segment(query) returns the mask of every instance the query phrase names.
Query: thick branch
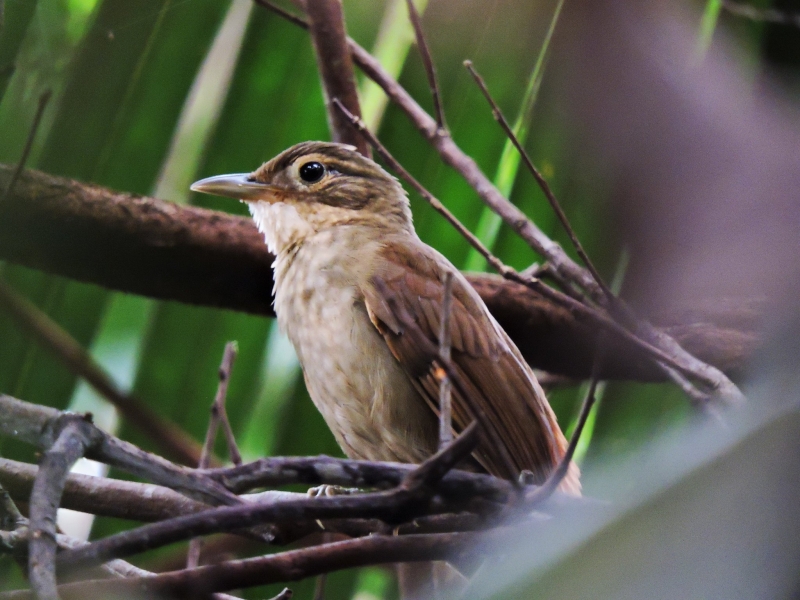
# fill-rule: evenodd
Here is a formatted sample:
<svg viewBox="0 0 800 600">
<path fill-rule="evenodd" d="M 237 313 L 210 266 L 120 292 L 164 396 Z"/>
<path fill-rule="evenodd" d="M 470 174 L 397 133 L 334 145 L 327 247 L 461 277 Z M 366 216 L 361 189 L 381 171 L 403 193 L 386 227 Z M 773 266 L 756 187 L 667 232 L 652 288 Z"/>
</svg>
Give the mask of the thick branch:
<svg viewBox="0 0 800 600">
<path fill-rule="evenodd" d="M 228 562 L 187 570 L 164 573 L 153 577 L 83 582 L 59 586 L 59 593 L 65 598 L 101 597 L 105 595 L 131 593 L 161 594 L 179 598 L 270 583 L 293 581 L 346 568 L 395 562 L 427 561 L 451 558 L 471 549 L 480 534 L 464 533 L 449 533 L 401 536 L 376 536 L 327 544 L 278 554 Z M 19 598 L 30 597 L 23 593 L 7 597 Z"/>
<path fill-rule="evenodd" d="M 250 219 L 119 192 L 27 170 L 15 185 L 13 193 L 0 207 L 0 259 L 131 293 L 272 316 L 272 258 Z M 470 280 L 491 311 L 534 367 L 575 378 L 589 378 L 598 329 L 525 287 L 491 275 L 469 275 Z M 738 374 L 759 344 L 759 323 L 765 309 L 763 300 L 744 305 L 718 306 L 655 321 L 693 355 L 732 374 Z M 665 377 L 629 343 L 609 335 L 606 357 L 599 377 L 661 381 Z M 12 169 L 0 165 L 0 190 L 7 183 Z"/>
</svg>

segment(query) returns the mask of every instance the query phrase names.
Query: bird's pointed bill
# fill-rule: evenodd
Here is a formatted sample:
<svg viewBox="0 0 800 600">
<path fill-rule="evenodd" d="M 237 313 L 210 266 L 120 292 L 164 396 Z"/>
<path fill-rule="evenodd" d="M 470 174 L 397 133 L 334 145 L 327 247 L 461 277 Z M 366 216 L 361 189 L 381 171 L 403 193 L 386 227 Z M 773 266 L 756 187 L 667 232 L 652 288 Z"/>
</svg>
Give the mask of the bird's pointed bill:
<svg viewBox="0 0 800 600">
<path fill-rule="evenodd" d="M 190 188 L 193 191 L 238 199 L 246 201 L 266 200 L 275 189 L 270 185 L 254 181 L 250 173 L 241 173 L 213 176 L 200 180 L 192 184 Z"/>
</svg>

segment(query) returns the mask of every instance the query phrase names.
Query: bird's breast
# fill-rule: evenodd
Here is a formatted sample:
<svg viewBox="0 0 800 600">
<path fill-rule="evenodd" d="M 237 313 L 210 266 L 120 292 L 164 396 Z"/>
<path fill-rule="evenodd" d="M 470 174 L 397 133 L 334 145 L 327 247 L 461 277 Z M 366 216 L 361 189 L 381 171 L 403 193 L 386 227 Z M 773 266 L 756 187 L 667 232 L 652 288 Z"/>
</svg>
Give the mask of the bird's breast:
<svg viewBox="0 0 800 600">
<path fill-rule="evenodd" d="M 304 371 L 304 377 L 311 397 L 346 454 L 353 458 L 421 462 L 436 448 L 436 424 L 433 416 L 369 319 L 360 291 L 361 284 L 369 279 L 380 241 L 335 231 L 319 233 L 294 251 L 293 255 L 279 256 L 276 261 L 275 307 L 281 329 L 285 331 L 294 346 Z"/>
</svg>

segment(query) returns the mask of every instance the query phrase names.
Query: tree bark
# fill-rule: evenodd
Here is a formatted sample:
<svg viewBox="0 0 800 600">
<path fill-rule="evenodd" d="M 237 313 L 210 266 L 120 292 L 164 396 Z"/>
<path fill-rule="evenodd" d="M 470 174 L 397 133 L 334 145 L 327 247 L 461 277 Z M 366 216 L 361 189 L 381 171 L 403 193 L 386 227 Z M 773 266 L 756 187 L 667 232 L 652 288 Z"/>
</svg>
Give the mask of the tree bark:
<svg viewBox="0 0 800 600">
<path fill-rule="evenodd" d="M 10 196 L 0 204 L 0 259 L 113 289 L 156 298 L 272 316 L 272 258 L 251 219 L 125 193 L 28 170 L 18 180 Z M 533 367 L 572 378 L 590 377 L 597 329 L 527 288 L 492 274 L 471 274 L 467 277 Z M 761 298 L 748 303 L 726 306 L 723 302 L 678 316 L 654 317 L 654 322 L 698 358 L 736 376 L 760 344 L 759 324 L 767 303 Z M 601 372 L 602 378 L 663 381 L 663 374 L 640 352 L 622 339 L 611 336 Z M 4 189 L 14 169 L 0 164 L 0 189 Z"/>
</svg>

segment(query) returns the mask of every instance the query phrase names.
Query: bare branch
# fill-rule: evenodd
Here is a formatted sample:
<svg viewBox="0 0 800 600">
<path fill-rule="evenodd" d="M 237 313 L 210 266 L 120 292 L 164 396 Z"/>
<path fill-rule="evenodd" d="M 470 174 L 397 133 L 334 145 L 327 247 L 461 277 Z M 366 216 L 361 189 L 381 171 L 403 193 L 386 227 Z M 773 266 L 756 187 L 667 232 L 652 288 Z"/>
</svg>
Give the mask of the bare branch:
<svg viewBox="0 0 800 600">
<path fill-rule="evenodd" d="M 199 470 L 208 468 L 218 427 L 222 423 L 228 444 L 229 456 L 235 465 L 241 464 L 241 456 L 236 445 L 225 408 L 225 402 L 227 394 L 227 389 L 233 364 L 237 355 L 237 346 L 235 342 L 228 342 L 225 347 L 221 364 L 218 372 L 219 376 L 219 382 L 216 394 L 211 407 L 209 423 L 198 466 Z M 192 568 L 198 566 L 202 547 L 202 540 L 197 538 L 190 541 L 187 553 L 186 568 Z"/>
<path fill-rule="evenodd" d="M 471 426 L 453 443 L 411 471 L 394 490 L 361 494 L 296 498 L 269 504 L 245 504 L 210 509 L 196 514 L 178 517 L 116 534 L 75 550 L 59 554 L 59 566 L 84 567 L 101 563 L 113 558 L 120 558 L 179 541 L 207 534 L 237 530 L 262 524 L 292 520 L 310 521 L 320 519 L 351 518 L 377 518 L 390 523 L 403 523 L 418 515 L 451 512 L 470 500 L 463 498 L 448 506 L 441 502 L 429 504 L 433 489 L 452 467 L 472 450 L 477 442 L 476 427 Z"/>
<path fill-rule="evenodd" d="M 7 491 L 0 481 L 0 530 L 7 531 L 11 531 L 15 529 L 23 518 L 21 513 L 17 507 L 8 491 Z"/>
<path fill-rule="evenodd" d="M 212 454 L 214 441 L 218 427 L 222 425 L 228 448 L 229 456 L 233 464 L 240 465 L 242 461 L 227 415 L 225 407 L 228 386 L 233 364 L 236 358 L 238 350 L 235 342 L 228 342 L 225 347 L 221 364 L 219 370 L 219 383 L 215 397 L 211 407 L 211 416 L 198 466 L 198 468 L 204 469 L 210 467 L 210 458 Z"/>
<path fill-rule="evenodd" d="M 348 46 L 341 0 L 313 0 L 304 4 L 309 20 L 309 30 L 313 44 L 325 95 L 329 125 L 332 133 L 333 141 L 353 145 L 365 156 L 370 156 L 370 149 L 363 139 L 355 132 L 351 124 L 332 108 L 331 103 L 332 99 L 338 99 L 354 113 L 360 115 L 360 108 L 355 81 L 352 59 Z"/>
<path fill-rule="evenodd" d="M 147 522 L 157 521 L 207 510 L 209 505 L 191 499 L 159 485 L 87 476 L 71 473 L 67 479 L 60 506 L 66 508 L 103 516 Z M 275 537 L 270 543 L 284 545 L 321 531 L 344 534 L 350 537 L 359 537 L 386 531 L 386 525 L 377 519 L 352 518 L 286 522 L 275 525 L 270 531 Z M 428 516 L 415 519 L 413 523 L 396 528 L 398 534 L 475 530 L 487 526 L 487 521 L 474 513 L 461 513 Z M 0 485 L 5 486 L 13 499 L 27 502 L 37 470 L 35 465 L 0 458 Z M 241 496 L 248 502 L 265 504 L 290 499 L 305 498 L 308 494 L 270 490 Z M 452 474 L 444 485 L 445 489 L 452 488 Z M 390 465 L 375 467 L 392 473 Z M 505 482 L 498 481 L 500 486 L 508 486 Z M 463 493 L 470 494 L 469 489 L 465 487 Z"/>
<path fill-rule="evenodd" d="M 237 493 L 260 487 L 273 487 L 292 483 L 308 485 L 326 484 L 353 487 L 386 489 L 399 485 L 415 467 L 397 463 L 349 460 L 321 456 L 317 457 L 273 457 L 263 458 L 238 467 L 210 469 L 202 473 Z M 468 495 L 501 504 L 507 502 L 514 489 L 509 482 L 488 475 L 461 471 L 452 471 L 445 476 L 436 490 L 447 502 Z"/>
<path fill-rule="evenodd" d="M 71 473 L 66 481 L 60 507 L 105 516 L 123 519 L 149 522 L 208 509 L 208 505 L 180 494 L 166 487 L 148 483 L 140 483 Z M 26 501 L 30 495 L 34 479 L 38 469 L 35 465 L 0 458 L 0 484 L 7 489 L 12 498 Z"/>
<path fill-rule="evenodd" d="M 309 548 L 254 558 L 227 562 L 186 570 L 160 574 L 155 577 L 89 581 L 61 585 L 58 591 L 65 598 L 82 598 L 134 592 L 184 598 L 195 593 L 208 593 L 271 583 L 293 581 L 346 568 L 397 562 L 424 562 L 450 559 L 468 553 L 479 536 L 472 533 L 447 533 L 400 536 L 375 536 L 320 545 Z M 507 533 L 498 531 L 491 538 Z M 0 595 L 0 598 L 13 597 Z"/>
<path fill-rule="evenodd" d="M 69 471 L 73 464 L 82 457 L 90 446 L 98 442 L 96 431 L 84 417 L 72 414 L 65 414 L 54 424 L 56 437 L 51 447 L 45 452 L 33 485 L 30 500 L 30 541 L 29 545 L 28 572 L 32 588 L 39 600 L 58 600 L 59 596 L 56 587 L 55 559 L 57 547 L 56 536 L 56 515 L 60 500 Z"/>
<path fill-rule="evenodd" d="M 29 520 L 21 517 L 18 527 L 13 532 L 0 531 L 0 551 L 7 552 L 17 555 L 28 555 L 30 537 Z M 112 576 L 119 577 L 132 577 L 153 576 L 151 572 L 141 569 L 127 562 L 117 559 L 102 565 L 102 569 Z M 56 534 L 56 543 L 59 549 L 75 548 L 83 546 L 88 543 L 63 534 Z"/>
</svg>

